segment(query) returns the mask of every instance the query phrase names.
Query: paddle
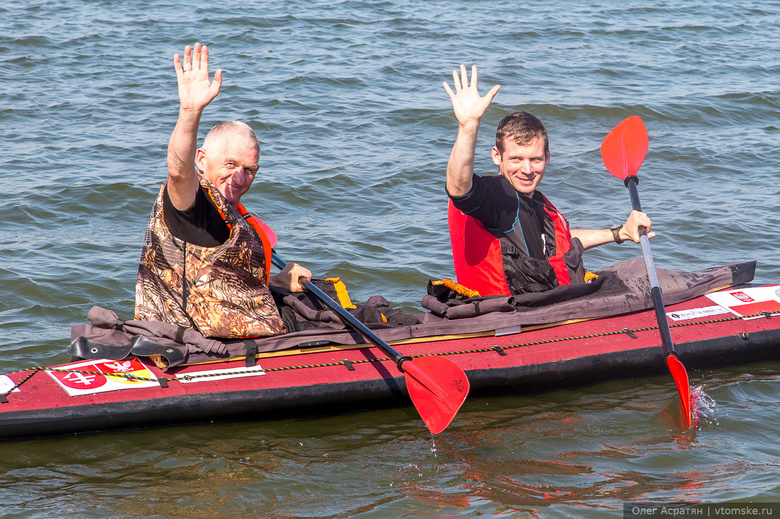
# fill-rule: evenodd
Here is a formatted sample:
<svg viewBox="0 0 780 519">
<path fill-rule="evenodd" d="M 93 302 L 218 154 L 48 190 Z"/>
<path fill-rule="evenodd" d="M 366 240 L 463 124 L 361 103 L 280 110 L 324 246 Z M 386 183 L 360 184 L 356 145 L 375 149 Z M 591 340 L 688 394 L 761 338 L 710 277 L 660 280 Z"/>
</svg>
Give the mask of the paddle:
<svg viewBox="0 0 780 519">
<path fill-rule="evenodd" d="M 600 149 L 604 164 L 612 175 L 623 180 L 628 189 L 634 210 L 641 211 L 637 187 L 638 183 L 637 173 L 646 155 L 648 147 L 648 135 L 642 120 L 637 116 L 630 116 L 617 125 L 605 138 Z M 651 287 L 652 297 L 667 364 L 675 382 L 681 401 L 685 427 L 690 427 L 692 419 L 691 414 L 691 396 L 688 375 L 675 350 L 671 337 L 669 326 L 646 231 L 645 227 L 640 227 L 640 241 Z"/>
<path fill-rule="evenodd" d="M 435 356 L 426 356 L 415 358 L 403 356 L 380 338 L 365 325 L 310 281 L 304 281 L 304 286 L 340 317 L 395 361 L 400 371 L 404 373 L 409 396 L 428 429 L 434 434 L 442 432 L 451 422 L 465 400 L 470 388 L 470 384 L 463 370 L 450 360 Z M 286 263 L 273 252 L 271 261 L 282 270 Z"/>
</svg>

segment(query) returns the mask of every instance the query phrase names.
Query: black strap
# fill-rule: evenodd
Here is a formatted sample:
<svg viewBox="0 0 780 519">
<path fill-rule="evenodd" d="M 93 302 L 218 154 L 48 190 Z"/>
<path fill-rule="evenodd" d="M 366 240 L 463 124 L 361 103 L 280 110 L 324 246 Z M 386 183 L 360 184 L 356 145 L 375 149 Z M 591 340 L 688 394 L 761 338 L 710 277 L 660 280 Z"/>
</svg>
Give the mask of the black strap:
<svg viewBox="0 0 780 519">
<path fill-rule="evenodd" d="M 245 349 L 246 347 L 245 360 L 245 367 L 254 367 L 256 364 L 257 344 L 254 339 L 244 339 Z"/>
<path fill-rule="evenodd" d="M 515 257 L 519 256 L 520 252 L 521 252 L 520 249 L 515 246 L 511 244 L 506 244 L 505 247 L 505 253 L 509 255 Z M 526 251 L 521 251 L 524 252 Z"/>
<path fill-rule="evenodd" d="M 500 356 L 507 356 L 507 354 L 504 350 L 504 349 L 497 345 L 495 345 L 490 348 L 497 352 Z"/>
</svg>

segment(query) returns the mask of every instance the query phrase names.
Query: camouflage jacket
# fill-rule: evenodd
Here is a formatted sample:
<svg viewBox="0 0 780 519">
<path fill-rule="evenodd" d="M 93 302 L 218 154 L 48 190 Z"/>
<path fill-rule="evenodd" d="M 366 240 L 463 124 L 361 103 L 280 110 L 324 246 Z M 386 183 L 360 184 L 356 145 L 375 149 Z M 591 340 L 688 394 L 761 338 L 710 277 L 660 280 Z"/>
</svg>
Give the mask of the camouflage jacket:
<svg viewBox="0 0 780 519">
<path fill-rule="evenodd" d="M 224 199 L 217 189 L 205 180 L 201 181 L 230 228 L 230 237 L 218 247 L 202 247 L 180 240 L 171 234 L 164 222 L 162 197 L 165 184 L 163 184 L 152 211 L 141 256 L 136 287 L 135 319 L 163 321 L 196 330 L 206 337 L 229 338 L 268 336 L 285 333 L 285 328 L 267 284 L 266 249 L 270 250 L 270 245 L 265 237 L 259 235 Z"/>
</svg>

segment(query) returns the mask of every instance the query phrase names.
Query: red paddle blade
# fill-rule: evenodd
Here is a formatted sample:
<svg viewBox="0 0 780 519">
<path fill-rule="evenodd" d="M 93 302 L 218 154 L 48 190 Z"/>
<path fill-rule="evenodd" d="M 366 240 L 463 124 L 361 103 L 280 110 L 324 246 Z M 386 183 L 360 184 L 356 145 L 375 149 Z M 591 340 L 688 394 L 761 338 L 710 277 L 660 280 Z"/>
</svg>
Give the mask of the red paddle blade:
<svg viewBox="0 0 780 519">
<path fill-rule="evenodd" d="M 447 428 L 462 405 L 466 398 L 470 388 L 470 384 L 463 370 L 450 360 L 440 357 L 426 356 L 413 359 L 402 364 L 403 371 L 406 375 L 406 385 L 411 399 L 428 429 L 434 434 L 438 434 Z"/>
<path fill-rule="evenodd" d="M 692 422 L 691 409 L 691 395 L 687 371 L 683 365 L 675 355 L 668 355 L 666 358 L 667 364 L 677 387 L 681 402 L 681 408 L 686 429 L 690 427 Z"/>
<path fill-rule="evenodd" d="M 648 148 L 648 135 L 643 122 L 638 116 L 630 116 L 617 125 L 605 138 L 602 143 L 601 150 L 603 162 L 610 173 L 617 178 L 624 179 L 628 176 L 636 175 L 646 155 Z"/>
</svg>

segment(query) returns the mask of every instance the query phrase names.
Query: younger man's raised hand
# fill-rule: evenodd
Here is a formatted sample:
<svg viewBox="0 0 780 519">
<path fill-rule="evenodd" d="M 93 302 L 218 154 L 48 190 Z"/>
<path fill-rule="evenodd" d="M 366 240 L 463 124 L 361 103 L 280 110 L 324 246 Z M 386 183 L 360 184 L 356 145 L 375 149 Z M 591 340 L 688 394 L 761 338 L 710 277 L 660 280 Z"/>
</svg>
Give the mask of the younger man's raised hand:
<svg viewBox="0 0 780 519">
<path fill-rule="evenodd" d="M 453 76 L 455 91 L 454 93 L 446 81 L 442 83 L 451 100 L 453 105 L 453 109 L 460 125 L 465 125 L 476 122 L 478 123 L 500 88 L 500 85 L 495 85 L 484 97 L 480 96 L 477 87 L 478 74 L 476 65 L 472 65 L 472 75 L 470 84 L 465 65 L 460 65 L 460 74 L 457 70 L 453 70 Z"/>
</svg>

